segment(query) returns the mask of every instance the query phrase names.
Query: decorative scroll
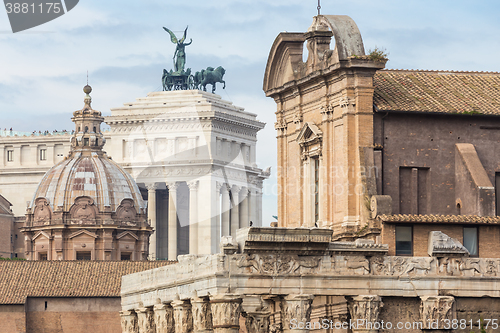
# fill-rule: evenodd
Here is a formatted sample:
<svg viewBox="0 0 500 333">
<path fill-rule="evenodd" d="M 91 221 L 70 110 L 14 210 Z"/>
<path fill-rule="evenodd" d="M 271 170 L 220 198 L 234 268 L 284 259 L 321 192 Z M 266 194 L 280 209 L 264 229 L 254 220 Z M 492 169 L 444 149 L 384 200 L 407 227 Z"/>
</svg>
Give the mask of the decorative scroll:
<svg viewBox="0 0 500 333">
<path fill-rule="evenodd" d="M 42 197 L 40 197 L 35 200 L 34 219 L 35 225 L 48 224 L 50 224 L 51 218 L 52 213 L 47 199 Z"/>
<path fill-rule="evenodd" d="M 83 197 L 79 197 L 75 199 L 75 204 L 71 207 L 69 212 L 72 219 L 80 222 L 86 224 L 93 224 L 95 220 L 97 212 L 97 209 L 93 201 L 90 197 L 84 196 Z"/>
<path fill-rule="evenodd" d="M 123 199 L 119 207 L 117 208 L 116 213 L 117 218 L 120 219 L 128 221 L 135 219 L 137 213 L 135 208 L 134 205 L 134 201 L 131 199 Z"/>
</svg>

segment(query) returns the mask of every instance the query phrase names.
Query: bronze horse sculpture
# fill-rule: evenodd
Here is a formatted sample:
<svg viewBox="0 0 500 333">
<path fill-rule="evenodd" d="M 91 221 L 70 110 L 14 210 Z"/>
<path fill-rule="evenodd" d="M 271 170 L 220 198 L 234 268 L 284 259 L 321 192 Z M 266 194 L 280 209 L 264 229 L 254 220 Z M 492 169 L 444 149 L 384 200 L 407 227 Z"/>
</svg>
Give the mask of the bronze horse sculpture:
<svg viewBox="0 0 500 333">
<path fill-rule="evenodd" d="M 212 67 L 209 67 L 205 70 L 201 72 L 202 74 L 201 73 L 202 78 L 199 84 L 199 88 L 200 90 L 202 86 L 203 87 L 203 91 L 207 91 L 206 87 L 207 83 L 212 85 L 212 93 L 215 93 L 216 88 L 216 84 L 217 82 L 222 83 L 224 84 L 223 89 L 225 89 L 225 82 L 223 79 L 223 77 L 225 73 L 225 70 L 221 65 L 214 70 Z M 195 75 L 195 84 L 196 82 L 196 78 L 198 74 L 198 71 Z"/>
</svg>

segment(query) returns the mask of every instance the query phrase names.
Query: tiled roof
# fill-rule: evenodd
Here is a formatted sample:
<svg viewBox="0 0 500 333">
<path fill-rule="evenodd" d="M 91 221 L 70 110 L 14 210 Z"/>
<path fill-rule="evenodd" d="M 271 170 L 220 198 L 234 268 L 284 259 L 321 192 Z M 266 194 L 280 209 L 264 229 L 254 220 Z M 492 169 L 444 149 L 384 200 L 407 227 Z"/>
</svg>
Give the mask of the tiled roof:
<svg viewBox="0 0 500 333">
<path fill-rule="evenodd" d="M 500 216 L 487 216 L 465 215 L 423 215 L 401 214 L 396 214 L 394 215 L 380 215 L 376 217 L 381 221 L 388 223 L 445 223 L 468 224 L 500 224 Z"/>
<path fill-rule="evenodd" d="M 164 266 L 176 261 L 20 261 L 0 260 L 0 304 L 24 304 L 27 296 L 38 297 L 120 297 L 121 276 Z"/>
<path fill-rule="evenodd" d="M 416 112 L 473 114 L 500 115 L 500 73 L 490 72 L 460 72 L 409 70 L 381 70 L 376 73 L 374 79 L 375 90 L 374 95 L 374 103 L 380 111 L 397 111 Z"/>
</svg>

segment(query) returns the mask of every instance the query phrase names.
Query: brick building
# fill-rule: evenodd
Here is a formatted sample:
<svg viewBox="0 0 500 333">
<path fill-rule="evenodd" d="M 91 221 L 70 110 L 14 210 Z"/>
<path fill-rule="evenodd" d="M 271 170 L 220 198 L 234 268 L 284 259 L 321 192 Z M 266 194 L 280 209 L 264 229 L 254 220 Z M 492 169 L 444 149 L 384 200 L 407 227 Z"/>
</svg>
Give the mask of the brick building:
<svg viewBox="0 0 500 333">
<path fill-rule="evenodd" d="M 120 294 L 121 276 L 128 274 L 167 265 L 173 263 L 168 261 L 144 261 L 140 262 L 126 261 L 108 261 L 104 262 L 88 261 L 0 261 L 0 331 L 4 333 L 37 332 L 70 333 L 87 332 L 104 333 L 121 331 L 119 312 L 120 308 Z"/>
</svg>

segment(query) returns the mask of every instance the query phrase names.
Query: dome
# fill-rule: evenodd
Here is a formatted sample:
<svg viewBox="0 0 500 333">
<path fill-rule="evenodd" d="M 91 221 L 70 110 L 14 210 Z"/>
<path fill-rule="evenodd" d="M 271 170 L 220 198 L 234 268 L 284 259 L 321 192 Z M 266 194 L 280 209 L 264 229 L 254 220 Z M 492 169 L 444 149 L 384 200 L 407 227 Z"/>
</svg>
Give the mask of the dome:
<svg viewBox="0 0 500 333">
<path fill-rule="evenodd" d="M 92 109 L 90 93 L 92 89 L 88 85 L 84 87 L 85 96 L 83 109 L 73 112 L 72 120 L 75 124 L 75 130 L 71 140 L 71 148 L 68 156 L 49 170 L 41 180 L 27 209 L 26 220 L 23 230 L 26 236 L 26 258 L 33 260 L 142 260 L 147 259 L 149 236 L 152 230 L 146 220 L 146 206 L 139 189 L 133 178 L 119 165 L 110 159 L 102 149 L 106 141 L 100 129 L 103 118 L 100 112 Z"/>
<path fill-rule="evenodd" d="M 146 214 L 145 205 L 138 187 L 132 177 L 115 162 L 107 156 L 91 153 L 88 157 L 79 152 L 72 157 L 60 162 L 49 170 L 43 177 L 36 190 L 30 207 L 35 215 L 33 220 L 45 219 L 46 215 L 40 216 L 36 208 L 42 205 L 50 207 L 51 212 L 69 212 L 77 199 L 81 197 L 87 197 L 91 199 L 91 205 L 95 206 L 98 212 L 117 212 L 118 208 L 126 202 L 128 206 L 133 205 L 128 209 L 135 209 L 138 214 Z M 130 212 L 128 216 L 132 218 Z"/>
</svg>

